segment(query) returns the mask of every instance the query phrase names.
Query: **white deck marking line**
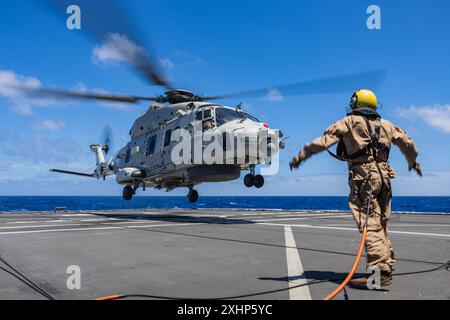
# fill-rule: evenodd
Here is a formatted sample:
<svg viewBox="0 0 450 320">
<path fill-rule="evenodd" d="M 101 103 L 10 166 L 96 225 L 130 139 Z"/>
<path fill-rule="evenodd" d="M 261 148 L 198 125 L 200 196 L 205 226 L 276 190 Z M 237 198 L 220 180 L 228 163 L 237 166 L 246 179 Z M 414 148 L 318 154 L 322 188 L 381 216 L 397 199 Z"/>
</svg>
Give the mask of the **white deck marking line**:
<svg viewBox="0 0 450 320">
<path fill-rule="evenodd" d="M 7 224 L 19 224 L 36 223 L 56 223 L 69 222 L 73 222 L 73 220 L 69 219 L 43 219 L 39 221 L 38 220 L 34 221 L 24 221 L 10 222 L 5 223 Z"/>
<path fill-rule="evenodd" d="M 23 226 L 25 225 L 17 226 L 10 226 L 4 227 L 0 226 L 0 230 L 5 229 L 16 229 L 35 228 L 56 227 L 76 226 L 89 225 L 88 221 L 83 223 L 65 223 L 61 225 L 29 225 Z M 131 224 L 147 224 L 156 223 L 160 223 L 163 221 L 124 221 L 120 222 L 114 222 L 114 225 Z M 102 222 L 98 221 L 92 221 L 91 225 L 95 225 L 102 224 Z M 112 223 L 106 220 L 102 220 L 105 223 Z M 75 221 L 66 221 L 69 222 L 77 222 Z"/>
<path fill-rule="evenodd" d="M 257 212 L 249 213 L 245 213 L 239 214 L 239 210 L 232 215 L 235 216 L 256 216 L 273 215 L 277 216 L 275 215 L 287 214 L 287 212 L 277 211 L 265 212 L 255 213 Z M 296 214 L 296 212 L 291 212 L 292 214 Z"/>
<path fill-rule="evenodd" d="M 33 223 L 44 222 L 42 221 L 38 221 L 34 220 L 28 221 L 28 220 L 26 221 L 15 221 L 5 222 L 5 224 L 18 224 Z"/>
<path fill-rule="evenodd" d="M 107 223 L 113 221 L 121 221 L 117 223 L 153 223 L 150 221 L 142 221 L 144 220 L 135 221 L 134 219 L 130 220 L 118 219 L 97 219 L 94 218 L 90 219 L 68 219 L 50 220 L 36 221 L 38 220 L 32 221 L 21 221 L 7 222 L 3 224 L 25 224 L 29 223 L 30 225 L 34 223 L 60 223 L 65 224 L 63 223 L 84 222 L 93 222 L 97 223 L 99 222 L 103 222 Z M 161 222 L 159 221 L 154 221 L 157 222 Z M 1 227 L 2 223 L 0 223 Z"/>
<path fill-rule="evenodd" d="M 34 228 L 38 228 L 53 227 L 57 227 L 76 226 L 80 226 L 83 224 L 79 223 L 69 223 L 71 224 L 57 225 L 39 225 L 15 226 L 4 227 L 0 227 L 0 230 L 7 229 L 17 229 Z"/>
<path fill-rule="evenodd" d="M 14 221 L 0 222 L 0 224 L 19 224 L 36 223 L 50 223 L 62 221 L 66 221 L 67 220 L 59 219 L 42 219 L 38 220 L 32 220 Z"/>
<path fill-rule="evenodd" d="M 42 233 L 59 232 L 80 231 L 99 230 L 120 229 L 125 228 L 123 227 L 96 227 L 94 228 L 80 228 L 60 229 L 50 229 L 38 230 L 20 231 L 0 232 L 0 235 L 25 234 L 32 233 Z"/>
<path fill-rule="evenodd" d="M 290 224 L 287 226 L 294 227 L 304 228 L 321 229 L 337 230 L 350 231 L 357 231 L 357 229 L 355 228 L 336 227 L 320 226 L 308 225 L 294 224 Z M 450 238 L 450 234 L 428 233 L 414 232 L 389 230 L 390 235 L 391 234 L 410 235 L 427 236 L 431 236 L 442 237 Z M 262 222 L 264 223 L 256 223 L 258 224 L 276 226 L 284 226 L 284 224 L 270 223 L 266 223 Z"/>
<path fill-rule="evenodd" d="M 21 234 L 36 233 L 62 232 L 81 231 L 100 230 L 123 229 L 131 229 L 136 227 L 128 226 L 112 226 L 110 227 L 96 227 L 92 228 L 88 227 L 84 228 L 57 229 L 52 229 L 21 231 L 0 232 L 0 235 Z M 153 228 L 157 227 L 176 226 L 200 225 L 205 223 L 180 223 L 178 224 L 172 223 L 170 224 L 150 225 L 138 226 L 141 228 Z"/>
<path fill-rule="evenodd" d="M 127 220 L 119 219 L 114 220 L 114 222 L 111 222 L 111 220 L 94 220 L 82 219 L 84 220 L 77 220 L 86 223 L 92 222 L 94 224 L 111 223 L 115 225 L 118 224 L 132 224 L 159 223 L 163 221 L 136 221 L 132 220 L 132 221 Z M 115 222 L 115 221 L 119 221 L 120 222 Z M 74 220 L 72 221 L 78 221 L 76 220 Z"/>
<path fill-rule="evenodd" d="M 392 234 L 402 234 L 411 235 L 428 236 L 446 237 L 450 238 L 450 234 L 446 234 L 430 233 L 411 232 L 403 231 L 399 231 L 389 230 L 389 233 Z"/>
<path fill-rule="evenodd" d="M 168 221 L 121 221 L 119 222 L 115 222 L 113 223 L 114 225 L 119 224 L 143 224 L 148 223 L 146 224 L 153 223 L 157 223 L 166 222 L 170 222 Z M 105 223 L 110 223 L 112 222 L 105 221 Z"/>
<path fill-rule="evenodd" d="M 285 236 L 286 254 L 288 274 L 289 280 L 289 289 L 289 296 L 290 300 L 311 300 L 311 296 L 309 288 L 307 284 L 307 279 L 304 278 L 304 270 L 300 258 L 299 253 L 291 227 L 287 225 L 284 226 Z M 295 286 L 299 286 L 300 287 L 291 288 Z"/>
<path fill-rule="evenodd" d="M 295 220 L 299 220 L 318 219 L 323 219 L 332 217 L 336 217 L 334 216 L 322 216 L 318 217 L 298 217 L 284 218 L 280 218 L 262 219 L 254 219 L 250 220 L 253 222 L 257 222 L 262 221 L 262 222 L 271 221 L 278 221 Z M 352 215 L 343 215 L 339 217 L 349 217 Z"/>
<path fill-rule="evenodd" d="M 92 222 L 105 221 L 109 221 L 112 219 L 98 218 L 86 218 L 84 219 L 80 219 L 77 221 L 86 222 Z"/>
<path fill-rule="evenodd" d="M 278 216 L 287 215 L 289 214 L 301 217 L 305 217 L 312 216 L 310 217 L 317 216 L 330 215 L 341 216 L 345 214 L 346 213 L 330 213 L 332 212 L 324 213 L 314 213 L 294 212 L 296 211 L 288 212 L 285 211 L 281 212 L 273 212 L 253 213 L 246 213 L 238 215 L 231 215 L 234 216 L 258 216 L 271 215 Z"/>
<path fill-rule="evenodd" d="M 391 231 L 391 228 L 402 227 L 425 227 L 423 226 L 430 227 L 449 227 L 448 225 L 438 224 L 425 224 L 427 225 L 421 224 L 404 224 L 392 223 L 388 224 L 388 231 Z M 325 226 L 334 227 L 350 227 L 355 225 L 354 223 L 352 224 L 342 224 L 338 223 L 336 224 L 328 224 Z"/>
</svg>

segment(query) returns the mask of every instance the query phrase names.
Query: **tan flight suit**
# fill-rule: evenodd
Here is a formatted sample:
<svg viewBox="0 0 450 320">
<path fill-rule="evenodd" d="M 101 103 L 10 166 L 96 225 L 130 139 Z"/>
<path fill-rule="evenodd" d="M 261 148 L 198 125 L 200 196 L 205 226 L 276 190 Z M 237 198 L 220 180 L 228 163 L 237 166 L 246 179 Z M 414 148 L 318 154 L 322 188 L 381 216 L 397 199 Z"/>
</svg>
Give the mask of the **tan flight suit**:
<svg viewBox="0 0 450 320">
<path fill-rule="evenodd" d="M 390 178 L 396 177 L 393 169 L 386 163 L 391 145 L 396 144 L 405 156 L 410 169 L 415 165 L 418 152 L 414 142 L 402 129 L 395 126 L 387 120 L 381 119 L 379 134 L 379 142 L 388 147 L 378 152 L 375 160 L 371 150 L 348 162 L 350 191 L 349 204 L 353 216 L 361 232 L 364 227 L 366 217 L 368 200 L 372 183 L 371 212 L 368 222 L 368 229 L 366 241 L 367 266 L 378 266 L 382 272 L 391 273 L 395 260 L 391 243 L 388 236 L 387 227 L 387 221 L 391 215 Z M 371 141 L 367 123 L 364 117 L 359 115 L 350 115 L 328 127 L 323 135 L 304 147 L 299 156 L 302 160 L 306 159 L 317 153 L 325 150 L 335 144 L 342 138 L 349 155 L 354 154 L 367 146 Z M 375 132 L 376 120 L 369 120 L 373 133 Z M 388 194 L 382 200 L 380 196 L 382 190 L 387 190 Z M 371 171 L 372 179 L 364 181 L 363 180 Z M 377 161 L 380 169 L 377 168 Z"/>
</svg>

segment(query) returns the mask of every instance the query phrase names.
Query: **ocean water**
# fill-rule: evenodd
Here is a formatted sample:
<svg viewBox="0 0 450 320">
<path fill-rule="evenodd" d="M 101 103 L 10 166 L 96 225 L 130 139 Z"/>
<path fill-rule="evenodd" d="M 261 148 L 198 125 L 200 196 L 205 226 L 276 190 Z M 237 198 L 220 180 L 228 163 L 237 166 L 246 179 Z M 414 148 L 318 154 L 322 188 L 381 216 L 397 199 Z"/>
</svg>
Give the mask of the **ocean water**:
<svg viewBox="0 0 450 320">
<path fill-rule="evenodd" d="M 219 197 L 200 197 L 196 204 L 190 204 L 186 197 L 166 196 L 147 196 L 135 197 L 130 201 L 126 201 L 117 196 L 105 197 L 94 196 L 90 197 L 82 196 L 0 196 L 0 212 L 41 211 L 52 211 L 56 207 L 65 207 L 69 210 L 96 210 L 162 208 L 210 208 L 249 209 L 271 209 L 325 211 L 348 211 L 347 197 L 269 197 L 239 197 L 235 196 Z M 450 197 L 394 197 L 392 205 L 395 212 L 404 213 L 450 213 Z"/>
</svg>

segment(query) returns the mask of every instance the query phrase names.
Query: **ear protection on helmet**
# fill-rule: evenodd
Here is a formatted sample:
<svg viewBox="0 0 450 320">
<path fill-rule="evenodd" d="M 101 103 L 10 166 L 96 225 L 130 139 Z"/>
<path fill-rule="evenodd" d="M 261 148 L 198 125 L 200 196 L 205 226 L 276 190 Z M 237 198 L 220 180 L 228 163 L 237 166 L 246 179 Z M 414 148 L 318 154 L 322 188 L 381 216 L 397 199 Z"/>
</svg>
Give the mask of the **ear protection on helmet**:
<svg viewBox="0 0 450 320">
<path fill-rule="evenodd" d="M 358 98 L 356 91 L 355 93 L 353 93 L 352 97 L 349 103 L 349 105 L 351 109 L 351 110 L 355 110 L 357 108 Z"/>
</svg>

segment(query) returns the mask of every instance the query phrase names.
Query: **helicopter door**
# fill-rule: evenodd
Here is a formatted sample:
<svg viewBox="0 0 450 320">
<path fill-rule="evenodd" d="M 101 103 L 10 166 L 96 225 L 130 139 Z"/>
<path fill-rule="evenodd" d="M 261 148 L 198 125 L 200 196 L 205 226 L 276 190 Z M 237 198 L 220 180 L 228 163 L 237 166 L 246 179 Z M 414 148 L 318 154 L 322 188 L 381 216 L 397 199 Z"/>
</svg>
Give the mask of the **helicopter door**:
<svg viewBox="0 0 450 320">
<path fill-rule="evenodd" d="M 200 124 L 203 134 L 208 134 L 212 133 L 215 129 L 216 128 L 216 124 L 215 113 L 213 108 L 203 108 L 199 110 L 198 110 L 195 115 L 195 121 L 197 125 Z M 203 142 L 202 147 L 202 154 L 204 149 L 205 148 L 206 148 L 208 144 L 207 142 Z M 196 157 L 192 156 L 192 160 Z"/>
<path fill-rule="evenodd" d="M 161 145 L 162 155 L 162 162 L 164 170 L 169 170 L 171 166 L 172 162 L 171 151 L 172 151 L 172 147 L 170 142 L 171 138 L 172 132 L 175 128 L 174 124 L 170 123 L 165 126 L 163 132 L 162 147 Z"/>
<path fill-rule="evenodd" d="M 153 175 L 158 173 L 161 167 L 162 163 L 162 155 L 161 151 L 162 139 L 163 133 L 164 131 L 160 129 L 156 129 L 147 133 L 145 139 L 144 163 L 149 175 Z"/>
</svg>

